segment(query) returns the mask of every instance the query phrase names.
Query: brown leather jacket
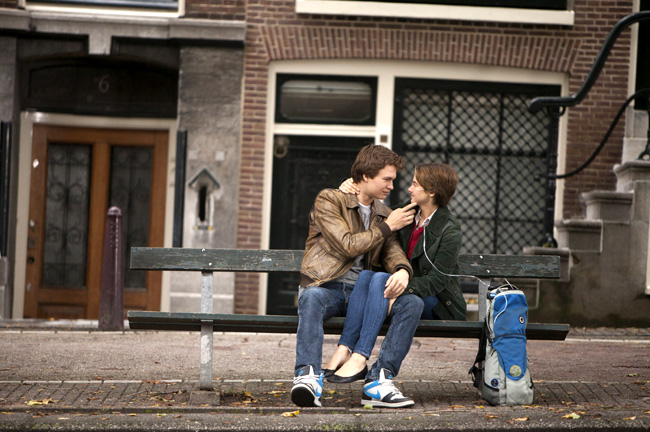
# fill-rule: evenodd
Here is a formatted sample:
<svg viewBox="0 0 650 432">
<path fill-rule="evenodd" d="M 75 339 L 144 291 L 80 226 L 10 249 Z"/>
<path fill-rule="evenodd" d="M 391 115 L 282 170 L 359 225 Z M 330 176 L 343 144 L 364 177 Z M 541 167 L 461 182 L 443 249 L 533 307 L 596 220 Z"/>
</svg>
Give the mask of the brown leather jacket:
<svg viewBox="0 0 650 432">
<path fill-rule="evenodd" d="M 395 235 L 385 222 L 392 209 L 375 199 L 372 205 L 369 230 L 365 230 L 358 210 L 359 204 L 356 195 L 347 195 L 336 189 L 324 189 L 318 194 L 309 216 L 310 220 L 309 234 L 306 242 L 305 251 L 301 266 L 301 286 L 315 286 L 335 279 L 346 273 L 352 266 L 357 256 L 366 254 L 366 270 L 383 270 L 391 274 L 403 267 L 412 275 L 412 268 Z"/>
</svg>

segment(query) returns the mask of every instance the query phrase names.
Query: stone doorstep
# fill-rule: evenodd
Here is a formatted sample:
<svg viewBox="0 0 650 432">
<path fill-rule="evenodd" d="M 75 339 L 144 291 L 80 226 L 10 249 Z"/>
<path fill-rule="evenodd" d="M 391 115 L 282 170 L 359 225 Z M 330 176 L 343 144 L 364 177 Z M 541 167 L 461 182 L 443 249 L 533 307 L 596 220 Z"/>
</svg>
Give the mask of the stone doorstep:
<svg viewBox="0 0 650 432">
<path fill-rule="evenodd" d="M 650 161 L 643 161 L 635 160 L 633 161 L 628 161 L 624 163 L 615 165 L 614 168 L 614 172 L 617 177 L 617 191 L 630 191 L 634 189 L 634 182 L 650 182 Z"/>
<path fill-rule="evenodd" d="M 568 248 L 573 252 L 578 251 L 585 252 L 601 252 L 602 221 L 589 221 L 577 219 L 569 219 L 556 222 L 556 227 L 558 231 L 558 243 L 561 248 Z"/>
<path fill-rule="evenodd" d="M 581 198 L 586 205 L 586 215 L 585 219 L 592 221 L 596 220 L 613 221 L 620 221 L 629 222 L 631 218 L 631 208 L 634 196 L 634 192 L 624 192 L 602 191 L 597 190 L 588 192 L 582 193 Z"/>
</svg>

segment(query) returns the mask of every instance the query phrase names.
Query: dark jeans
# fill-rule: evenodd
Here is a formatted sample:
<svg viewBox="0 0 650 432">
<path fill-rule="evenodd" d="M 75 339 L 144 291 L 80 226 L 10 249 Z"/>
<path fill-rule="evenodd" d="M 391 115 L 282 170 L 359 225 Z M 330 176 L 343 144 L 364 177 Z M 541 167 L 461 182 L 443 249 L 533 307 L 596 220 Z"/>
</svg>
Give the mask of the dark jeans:
<svg viewBox="0 0 650 432">
<path fill-rule="evenodd" d="M 308 287 L 299 294 L 298 307 L 299 322 L 297 334 L 296 356 L 295 371 L 307 365 L 312 365 L 315 374 L 320 374 L 322 361 L 323 327 L 323 321 L 333 316 L 341 316 L 345 314 L 346 301 L 349 297 L 353 287 L 347 284 L 329 282 L 317 287 Z M 395 302 L 388 317 L 390 321 L 389 329 L 381 348 L 378 359 L 371 368 L 366 378 L 376 380 L 379 376 L 379 371 L 383 368 L 389 369 L 395 377 L 398 374 L 403 360 L 408 352 L 424 306 L 422 299 L 414 295 L 401 295 Z"/>
</svg>

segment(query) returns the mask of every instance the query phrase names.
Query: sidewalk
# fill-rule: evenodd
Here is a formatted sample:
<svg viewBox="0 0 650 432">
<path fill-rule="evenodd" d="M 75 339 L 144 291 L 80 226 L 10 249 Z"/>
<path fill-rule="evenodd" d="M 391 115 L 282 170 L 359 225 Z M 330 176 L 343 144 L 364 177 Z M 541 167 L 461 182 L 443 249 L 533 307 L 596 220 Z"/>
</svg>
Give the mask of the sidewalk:
<svg viewBox="0 0 650 432">
<path fill-rule="evenodd" d="M 290 394 L 296 335 L 242 334 L 215 334 L 214 392 L 198 391 L 199 333 L 130 331 L 105 332 L 38 325 L 11 328 L 12 323 L 5 323 L 0 332 L 0 430 L 336 430 L 497 430 L 519 428 L 530 430 L 600 429 L 621 430 L 650 430 L 650 329 L 575 329 L 564 342 L 530 341 L 528 347 L 532 374 L 536 387 L 535 404 L 524 407 L 490 407 L 479 398 L 466 375 L 475 355 L 477 340 L 417 339 L 397 379 L 399 388 L 417 402 L 414 408 L 402 410 L 364 409 L 360 403 L 362 382 L 344 385 L 325 384 L 322 408 L 299 409 L 290 402 Z M 336 338 L 327 336 L 324 350 L 326 357 L 335 348 Z"/>
</svg>

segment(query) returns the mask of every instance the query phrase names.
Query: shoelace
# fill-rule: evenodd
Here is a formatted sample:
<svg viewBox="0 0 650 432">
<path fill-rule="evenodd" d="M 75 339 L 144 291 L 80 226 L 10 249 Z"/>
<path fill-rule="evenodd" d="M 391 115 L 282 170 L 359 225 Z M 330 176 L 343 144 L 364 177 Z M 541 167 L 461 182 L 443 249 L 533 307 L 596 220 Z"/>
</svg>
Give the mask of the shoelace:
<svg viewBox="0 0 650 432">
<path fill-rule="evenodd" d="M 293 381 L 294 385 L 297 384 L 301 383 L 304 381 L 308 381 L 313 380 L 318 381 L 319 377 L 319 376 L 315 375 L 307 375 L 295 377 Z"/>
<path fill-rule="evenodd" d="M 392 380 L 387 380 L 382 383 L 382 386 L 386 388 L 396 396 L 403 397 L 403 396 L 400 390 L 394 385 Z"/>
</svg>

